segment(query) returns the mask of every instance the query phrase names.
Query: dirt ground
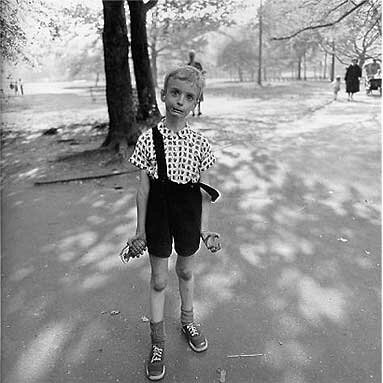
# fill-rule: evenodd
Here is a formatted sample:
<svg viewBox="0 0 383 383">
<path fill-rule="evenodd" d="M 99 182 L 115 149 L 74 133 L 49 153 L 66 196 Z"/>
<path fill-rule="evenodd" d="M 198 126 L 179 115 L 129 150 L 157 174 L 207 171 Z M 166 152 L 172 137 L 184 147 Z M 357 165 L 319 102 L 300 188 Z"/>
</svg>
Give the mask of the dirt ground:
<svg viewBox="0 0 383 383">
<path fill-rule="evenodd" d="M 191 118 L 192 124 L 212 141 L 217 158 L 212 183 L 220 188 L 223 198 L 211 209 L 210 226 L 221 233 L 225 248 L 217 255 L 211 256 L 203 249 L 199 252 L 196 270 L 195 312 L 209 339 L 209 350 L 201 355 L 190 351 L 179 330 L 179 300 L 172 256 L 166 306 L 167 354 L 167 374 L 163 382 L 218 382 L 217 368 L 226 371 L 226 382 L 299 383 L 377 383 L 381 381 L 381 134 L 381 97 L 358 93 L 355 102 L 347 102 L 344 92 L 334 103 L 328 82 L 277 83 L 260 89 L 251 84 L 211 83 L 207 90 L 201 117 Z M 149 266 L 147 256 L 123 266 L 118 257 L 119 249 L 135 228 L 135 189 L 137 172 L 128 164 L 97 150 L 104 139 L 107 110 L 101 93 L 91 95 L 87 87 L 67 84 L 28 94 L 2 101 L 2 381 L 8 383 L 145 382 L 144 361 L 149 350 L 148 301 Z M 128 174 L 106 178 L 35 186 L 35 182 L 104 174 L 127 170 Z M 58 128 L 57 135 L 41 135 L 49 128 Z M 263 354 L 249 357 L 228 357 L 241 354 Z"/>
</svg>

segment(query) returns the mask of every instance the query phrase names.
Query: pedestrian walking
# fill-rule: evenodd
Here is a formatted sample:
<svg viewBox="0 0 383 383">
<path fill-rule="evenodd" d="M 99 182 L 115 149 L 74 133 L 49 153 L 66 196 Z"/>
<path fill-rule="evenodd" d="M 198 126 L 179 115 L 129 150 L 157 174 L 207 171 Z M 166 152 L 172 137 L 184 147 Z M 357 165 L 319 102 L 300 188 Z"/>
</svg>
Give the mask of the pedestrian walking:
<svg viewBox="0 0 383 383">
<path fill-rule="evenodd" d="M 339 92 L 341 88 L 341 76 L 337 75 L 335 79 L 331 84 L 332 84 L 333 94 L 334 100 L 337 100 L 337 95 Z"/>
<path fill-rule="evenodd" d="M 346 91 L 348 95 L 348 101 L 352 101 L 354 93 L 356 93 L 360 91 L 360 79 L 362 76 L 362 71 L 360 67 L 357 63 L 358 61 L 357 59 L 353 59 L 351 65 L 347 68 L 345 76 L 346 86 Z"/>
<path fill-rule="evenodd" d="M 165 103 L 166 115 L 156 126 L 142 134 L 138 139 L 134 152 L 130 158 L 130 162 L 140 169 L 140 179 L 137 192 L 137 221 L 136 234 L 127 241 L 132 254 L 139 256 L 147 249 L 149 254 L 151 269 L 150 294 L 150 323 L 151 347 L 149 357 L 145 365 L 146 377 L 151 380 L 161 380 L 165 374 L 165 339 L 164 316 L 165 291 L 168 278 L 168 262 L 174 242 L 174 247 L 177 257 L 175 270 L 179 281 L 179 291 L 181 300 L 180 315 L 181 328 L 191 349 L 196 352 L 204 352 L 208 347 L 208 341 L 195 321 L 193 303 L 193 290 L 194 282 L 193 271 L 196 253 L 199 249 L 201 240 L 212 253 L 221 249 L 219 234 L 209 230 L 207 223 L 209 205 L 219 197 L 219 193 L 208 185 L 207 171 L 216 161 L 209 141 L 200 133 L 194 131 L 185 119 L 196 105 L 203 88 L 202 72 L 191 66 L 184 66 L 167 73 L 160 99 Z"/>
<path fill-rule="evenodd" d="M 200 71 L 202 75 L 203 85 L 204 87 L 205 85 L 205 78 L 206 72 L 203 68 L 200 62 L 195 61 L 195 52 L 190 50 L 189 55 L 189 62 L 186 64 L 192 66 Z M 201 108 L 201 102 L 205 100 L 204 99 L 203 91 L 202 91 L 198 100 L 197 104 L 196 104 L 198 112 L 198 116 L 202 115 Z M 195 108 L 193 108 L 192 112 L 192 116 L 195 116 Z"/>
<path fill-rule="evenodd" d="M 19 90 L 22 96 L 23 95 L 24 95 L 23 83 L 21 78 L 18 79 L 18 84 Z"/>
</svg>

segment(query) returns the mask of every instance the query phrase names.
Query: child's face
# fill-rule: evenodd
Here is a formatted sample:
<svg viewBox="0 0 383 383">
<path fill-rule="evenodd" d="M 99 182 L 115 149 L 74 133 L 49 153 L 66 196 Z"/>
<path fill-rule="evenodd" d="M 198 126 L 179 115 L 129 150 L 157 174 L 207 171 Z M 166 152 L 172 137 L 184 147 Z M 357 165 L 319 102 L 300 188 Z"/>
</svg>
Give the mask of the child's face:
<svg viewBox="0 0 383 383">
<path fill-rule="evenodd" d="M 169 78 L 167 85 L 167 89 L 161 91 L 161 99 L 165 104 L 167 117 L 185 118 L 192 110 L 195 106 L 197 102 L 197 98 L 199 93 L 198 87 L 190 82 L 177 79 L 178 78 Z"/>
</svg>

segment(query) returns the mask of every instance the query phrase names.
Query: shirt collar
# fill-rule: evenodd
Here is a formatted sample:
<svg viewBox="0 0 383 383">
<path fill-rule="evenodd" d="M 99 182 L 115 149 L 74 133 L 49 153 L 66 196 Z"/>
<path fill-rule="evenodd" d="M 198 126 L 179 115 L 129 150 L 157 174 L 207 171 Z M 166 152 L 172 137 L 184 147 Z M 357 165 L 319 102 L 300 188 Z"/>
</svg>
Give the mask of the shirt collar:
<svg viewBox="0 0 383 383">
<path fill-rule="evenodd" d="M 190 127 L 189 123 L 185 120 L 185 126 L 180 130 L 176 133 L 172 131 L 166 126 L 166 121 L 164 117 L 158 124 L 158 128 L 163 135 L 168 137 L 174 135 L 175 135 L 182 139 L 189 139 L 190 133 Z"/>
</svg>

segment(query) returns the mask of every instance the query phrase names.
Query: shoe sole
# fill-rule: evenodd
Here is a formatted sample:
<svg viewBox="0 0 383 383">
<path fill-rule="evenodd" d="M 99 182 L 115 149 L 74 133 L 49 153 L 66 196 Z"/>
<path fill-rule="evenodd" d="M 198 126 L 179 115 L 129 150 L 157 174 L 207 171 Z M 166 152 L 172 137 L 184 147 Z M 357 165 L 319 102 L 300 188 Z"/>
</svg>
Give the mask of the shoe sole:
<svg viewBox="0 0 383 383">
<path fill-rule="evenodd" d="M 160 375 L 151 376 L 149 373 L 148 368 L 149 367 L 145 366 L 146 374 L 146 376 L 149 380 L 153 381 L 157 381 L 163 379 L 165 375 L 166 370 L 165 366 L 164 366 L 162 374 Z"/>
<path fill-rule="evenodd" d="M 196 348 L 192 343 L 187 337 L 186 333 L 183 328 L 182 331 L 183 333 L 187 339 L 189 345 L 192 350 L 198 353 L 202 352 L 207 350 L 208 346 L 208 341 L 205 337 L 206 342 L 204 346 L 201 348 Z"/>
</svg>

